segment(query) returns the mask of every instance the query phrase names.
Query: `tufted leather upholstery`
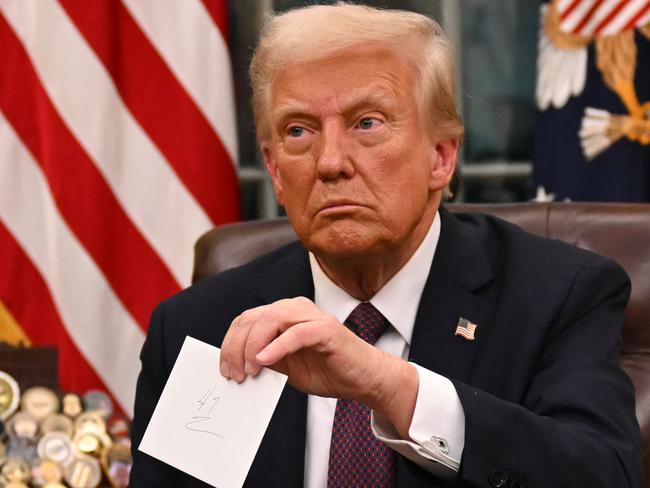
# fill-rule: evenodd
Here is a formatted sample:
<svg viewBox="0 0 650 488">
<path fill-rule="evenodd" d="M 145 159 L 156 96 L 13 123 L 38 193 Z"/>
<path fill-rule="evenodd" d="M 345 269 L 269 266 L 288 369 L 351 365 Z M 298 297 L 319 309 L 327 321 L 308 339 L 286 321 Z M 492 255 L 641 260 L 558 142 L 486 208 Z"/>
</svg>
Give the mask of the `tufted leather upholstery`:
<svg viewBox="0 0 650 488">
<path fill-rule="evenodd" d="M 492 214 L 509 221 L 532 233 L 570 243 L 593 251 L 613 259 L 623 266 L 629 275 L 632 283 L 632 292 L 624 323 L 621 353 L 621 364 L 634 382 L 636 389 L 636 411 L 644 439 L 644 463 L 646 467 L 646 477 L 650 488 L 650 204 L 592 203 L 525 203 L 504 205 L 480 205 L 458 204 L 446 206 L 453 212 L 479 212 Z M 195 247 L 194 282 L 225 269 L 246 263 L 255 257 L 296 239 L 295 233 L 286 219 L 231 224 L 211 230 L 198 240 Z"/>
</svg>

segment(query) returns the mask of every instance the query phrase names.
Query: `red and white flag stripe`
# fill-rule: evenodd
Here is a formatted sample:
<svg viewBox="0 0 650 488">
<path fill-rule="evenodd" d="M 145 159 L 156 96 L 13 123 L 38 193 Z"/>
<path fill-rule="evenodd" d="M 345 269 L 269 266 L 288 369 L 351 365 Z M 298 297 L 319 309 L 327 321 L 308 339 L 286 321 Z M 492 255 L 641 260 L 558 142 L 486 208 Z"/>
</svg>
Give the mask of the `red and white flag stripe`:
<svg viewBox="0 0 650 488">
<path fill-rule="evenodd" d="M 80 391 L 91 386 L 107 387 L 125 412 L 130 413 L 139 365 L 137 358 L 154 304 L 189 284 L 195 238 L 213 226 L 239 217 L 235 159 L 237 152 L 234 100 L 225 31 L 226 13 L 224 0 L 139 0 L 78 2 L 73 0 L 0 0 L 0 248 L 8 252 L 1 258 L 8 270 L 0 282 L 0 297 L 32 342 L 59 346 L 61 387 Z"/>
<path fill-rule="evenodd" d="M 624 31 L 642 26 L 650 22 L 650 0 L 558 0 L 557 5 L 560 18 L 560 29 L 566 32 L 588 37 L 595 36 L 605 36 L 614 35 Z"/>
</svg>

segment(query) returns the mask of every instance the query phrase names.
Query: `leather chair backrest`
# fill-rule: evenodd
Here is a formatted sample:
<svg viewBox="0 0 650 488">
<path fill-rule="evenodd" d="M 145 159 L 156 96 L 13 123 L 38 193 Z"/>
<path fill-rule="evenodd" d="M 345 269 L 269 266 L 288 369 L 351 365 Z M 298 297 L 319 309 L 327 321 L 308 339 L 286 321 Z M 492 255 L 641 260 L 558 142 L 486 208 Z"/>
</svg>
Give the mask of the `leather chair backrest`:
<svg viewBox="0 0 650 488">
<path fill-rule="evenodd" d="M 644 439 L 644 460 L 650 488 L 650 204 L 592 203 L 522 203 L 524 204 L 488 205 L 453 204 L 446 207 L 453 212 L 478 212 L 492 214 L 511 222 L 534 234 L 560 240 L 595 252 L 617 261 L 629 274 L 632 284 L 632 292 L 623 327 L 621 354 L 621 364 L 636 386 L 636 411 Z M 213 229 L 200 238 L 196 243 L 193 282 L 229 268 L 243 264 L 258 256 L 296 239 L 296 235 L 286 219 L 277 219 L 232 224 Z"/>
</svg>

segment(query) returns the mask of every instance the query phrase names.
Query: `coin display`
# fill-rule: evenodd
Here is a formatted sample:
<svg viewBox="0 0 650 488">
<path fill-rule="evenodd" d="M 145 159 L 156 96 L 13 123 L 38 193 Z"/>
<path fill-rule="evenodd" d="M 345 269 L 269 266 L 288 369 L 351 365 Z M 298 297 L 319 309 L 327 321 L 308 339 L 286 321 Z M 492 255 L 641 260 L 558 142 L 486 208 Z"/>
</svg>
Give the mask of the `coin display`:
<svg viewBox="0 0 650 488">
<path fill-rule="evenodd" d="M 59 400 L 57 395 L 50 389 L 43 387 L 31 387 L 24 392 L 21 399 L 21 409 L 31 414 L 39 421 L 56 412 L 59 410 Z"/>
<path fill-rule="evenodd" d="M 77 432 L 102 433 L 106 433 L 106 425 L 101 415 L 96 412 L 84 412 L 76 418 L 75 423 L 75 431 Z"/>
<path fill-rule="evenodd" d="M 82 401 L 80 396 L 74 393 L 68 393 L 63 396 L 62 402 L 63 406 L 62 409 L 63 413 L 69 417 L 74 418 L 83 412 L 83 408 Z"/>
<path fill-rule="evenodd" d="M 32 469 L 32 483 L 38 486 L 43 486 L 49 483 L 57 483 L 61 481 L 63 476 L 61 468 L 56 462 L 49 460 L 40 460 Z"/>
<path fill-rule="evenodd" d="M 70 461 L 74 456 L 74 447 L 70 438 L 65 434 L 58 432 L 50 432 L 42 437 L 38 444 L 38 454 L 41 459 L 53 461 L 62 465 Z"/>
<path fill-rule="evenodd" d="M 38 386 L 26 389 L 21 398 L 17 383 L 8 375 L 0 371 L 0 488 L 92 488 L 108 486 L 115 488 L 127 488 L 132 461 L 130 452 L 129 423 L 122 413 L 113 416 L 113 404 L 109 395 L 97 390 L 90 390 L 82 397 L 70 392 L 60 399 L 52 389 Z"/>
<path fill-rule="evenodd" d="M 41 421 L 41 432 L 44 434 L 51 432 L 60 432 L 65 434 L 69 437 L 72 437 L 74 430 L 74 424 L 72 420 L 67 416 L 62 414 L 53 414 L 46 418 Z"/>
<path fill-rule="evenodd" d="M 94 488 L 98 486 L 101 480 L 101 470 L 98 460 L 89 456 L 80 456 L 64 467 L 64 477 L 66 481 L 71 488 Z"/>
<path fill-rule="evenodd" d="M 132 458 L 129 446 L 119 445 L 115 445 L 104 450 L 101 457 L 102 467 L 106 476 L 112 487 L 117 488 L 125 488 L 128 486 L 130 470 L 132 463 Z"/>
<path fill-rule="evenodd" d="M 102 447 L 102 443 L 98 436 L 92 433 L 84 432 L 77 432 L 74 439 L 74 443 L 76 447 L 80 452 L 91 455 L 97 456 L 100 454 Z"/>
<path fill-rule="evenodd" d="M 15 412 L 18 407 L 20 399 L 20 389 L 15 379 L 5 372 L 0 370 L 0 420 L 4 421 L 10 417 Z"/>
<path fill-rule="evenodd" d="M 85 434 L 91 434 L 101 442 L 98 448 L 106 447 L 112 445 L 112 441 L 106 430 L 106 425 L 100 414 L 96 411 L 85 412 L 77 417 L 75 421 L 75 444 L 79 448 L 78 440 Z M 89 449 L 90 445 L 93 441 L 88 439 L 83 443 L 85 449 Z M 81 449 L 79 449 L 83 452 L 91 452 Z M 93 450 L 93 454 L 96 454 Z"/>
<path fill-rule="evenodd" d="M 129 425 L 127 420 L 123 418 L 118 417 L 111 419 L 108 425 L 108 431 L 113 439 L 117 440 L 125 438 L 129 438 Z"/>
<path fill-rule="evenodd" d="M 83 400 L 86 411 L 95 411 L 99 413 L 106 422 L 113 414 L 113 404 L 111 399 L 106 393 L 99 390 L 89 390 L 83 395 Z"/>
<path fill-rule="evenodd" d="M 30 473 L 29 468 L 27 464 L 21 461 L 10 459 L 3 465 L 0 471 L 2 475 L 7 481 L 17 483 L 21 483 L 26 481 L 29 479 Z"/>
<path fill-rule="evenodd" d="M 34 461 L 38 458 L 36 442 L 35 439 L 20 437 L 11 437 L 7 444 L 7 458 L 24 461 L 26 463 L 30 463 Z"/>
<path fill-rule="evenodd" d="M 7 421 L 7 432 L 10 437 L 20 437 L 32 439 L 35 439 L 38 433 L 39 427 L 38 420 L 29 413 L 22 411 L 20 411 Z"/>
</svg>

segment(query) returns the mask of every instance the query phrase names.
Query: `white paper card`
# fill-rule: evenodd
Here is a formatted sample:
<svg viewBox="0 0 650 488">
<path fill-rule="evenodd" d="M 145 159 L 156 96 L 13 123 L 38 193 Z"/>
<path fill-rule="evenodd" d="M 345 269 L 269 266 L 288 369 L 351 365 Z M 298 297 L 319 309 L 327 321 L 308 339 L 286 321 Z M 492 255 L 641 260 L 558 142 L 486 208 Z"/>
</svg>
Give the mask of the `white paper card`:
<svg viewBox="0 0 650 488">
<path fill-rule="evenodd" d="M 220 488 L 242 487 L 246 477 L 286 382 L 287 376 L 265 368 L 254 378 L 249 377 L 241 384 L 223 378 L 219 372 L 220 349 L 187 336 L 159 400 L 139 447 L 140 450 L 213 486 Z"/>
</svg>

